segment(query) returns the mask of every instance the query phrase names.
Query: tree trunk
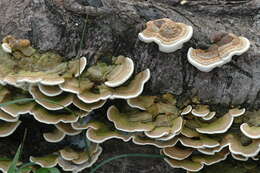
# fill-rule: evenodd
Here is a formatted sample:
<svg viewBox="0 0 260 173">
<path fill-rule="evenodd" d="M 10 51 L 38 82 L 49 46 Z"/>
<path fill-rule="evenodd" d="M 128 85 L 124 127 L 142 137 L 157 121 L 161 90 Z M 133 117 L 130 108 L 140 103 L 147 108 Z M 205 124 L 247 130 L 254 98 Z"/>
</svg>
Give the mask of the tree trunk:
<svg viewBox="0 0 260 173">
<path fill-rule="evenodd" d="M 141 0 L 0 0 L 0 39 L 10 34 L 20 38 L 26 38 L 32 41 L 33 46 L 43 51 L 55 51 L 69 59 L 75 57 L 78 53 L 85 20 L 87 24 L 82 48 L 79 52 L 80 56 L 86 56 L 90 63 L 103 56 L 113 56 L 124 55 L 133 59 L 138 71 L 148 68 L 151 70 L 151 79 L 146 85 L 145 93 L 150 95 L 171 92 L 180 98 L 190 98 L 197 95 L 202 102 L 212 105 L 216 104 L 227 105 L 243 105 L 250 109 L 260 108 L 260 0 L 254 0 Z M 207 48 L 210 44 L 210 39 L 215 34 L 222 31 L 244 36 L 250 40 L 251 46 L 248 52 L 236 57 L 229 63 L 208 73 L 200 72 L 187 61 L 187 51 L 189 47 L 198 48 Z M 192 39 L 180 50 L 168 54 L 160 52 L 156 44 L 147 44 L 138 40 L 137 36 L 142 30 L 147 21 L 164 17 L 193 26 L 194 32 Z M 161 172 L 172 172 L 162 162 Z M 136 171 L 143 170 L 143 173 L 148 172 L 145 166 Z M 128 151 L 118 151 L 123 154 Z M 157 172 L 151 168 L 150 172 Z"/>
</svg>

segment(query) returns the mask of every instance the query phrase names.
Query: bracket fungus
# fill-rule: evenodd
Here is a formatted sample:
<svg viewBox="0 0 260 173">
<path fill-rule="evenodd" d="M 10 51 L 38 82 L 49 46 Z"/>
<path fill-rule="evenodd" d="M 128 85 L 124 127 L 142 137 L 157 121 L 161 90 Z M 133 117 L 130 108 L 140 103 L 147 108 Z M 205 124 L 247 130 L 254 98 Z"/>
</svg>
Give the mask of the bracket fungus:
<svg viewBox="0 0 260 173">
<path fill-rule="evenodd" d="M 65 133 L 57 128 L 52 131 L 53 132 L 43 133 L 43 135 L 44 139 L 49 142 L 54 143 L 62 141 L 65 137 L 66 135 Z"/>
<path fill-rule="evenodd" d="M 11 122 L 4 122 L 0 121 L 0 137 L 5 137 L 11 135 L 17 128 L 21 123 L 21 121 Z"/>
<path fill-rule="evenodd" d="M 240 129 L 244 135 L 252 139 L 259 139 L 260 137 L 260 127 L 254 126 L 250 126 L 249 124 L 245 123 L 243 123 L 240 127 Z"/>
<path fill-rule="evenodd" d="M 56 154 L 51 154 L 46 156 L 40 157 L 35 157 L 31 156 L 30 159 L 30 161 L 39 165 L 42 167 L 46 168 L 50 168 L 55 167 L 58 163 L 58 155 Z"/>
<path fill-rule="evenodd" d="M 240 36 L 237 36 L 231 33 L 227 33 L 229 34 L 225 34 L 206 50 L 190 48 L 187 55 L 188 57 L 188 61 L 194 66 L 201 71 L 205 72 L 209 72 L 210 71 L 216 67 L 219 67 L 231 61 L 233 55 L 240 55 L 247 51 L 250 47 L 250 43 L 248 39 L 244 37 Z"/>
<path fill-rule="evenodd" d="M 146 29 L 140 33 L 138 34 L 138 38 L 142 41 L 148 43 L 154 42 L 159 45 L 159 50 L 166 53 L 170 53 L 182 48 L 183 44 L 191 39 L 193 32 L 193 28 L 190 26 L 182 23 L 178 23 L 171 20 L 167 18 L 164 18 L 155 20 L 146 23 Z"/>
</svg>

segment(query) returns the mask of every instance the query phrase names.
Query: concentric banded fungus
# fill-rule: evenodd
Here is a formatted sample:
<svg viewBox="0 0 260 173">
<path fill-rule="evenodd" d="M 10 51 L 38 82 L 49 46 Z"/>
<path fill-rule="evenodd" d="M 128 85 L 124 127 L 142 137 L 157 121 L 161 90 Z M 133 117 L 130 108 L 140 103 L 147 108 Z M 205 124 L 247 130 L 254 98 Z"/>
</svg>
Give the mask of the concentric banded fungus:
<svg viewBox="0 0 260 173">
<path fill-rule="evenodd" d="M 60 113 L 53 111 L 49 111 L 38 105 L 34 107 L 30 113 L 31 114 L 32 114 L 37 121 L 47 124 L 56 124 L 60 122 L 68 123 L 72 123 L 77 121 L 79 117 L 80 116 L 85 113 L 77 112 L 76 114 L 71 112 L 66 112 Z"/>
<path fill-rule="evenodd" d="M 34 101 L 30 101 L 32 102 L 22 102 L 11 104 L 5 105 L 1 107 L 1 111 L 2 110 L 10 115 L 14 117 L 19 117 L 20 114 L 23 114 L 28 113 L 32 110 L 35 105 L 36 105 Z M 3 103 L 17 99 L 16 97 L 11 97 L 7 96 L 9 97 L 5 97 L 1 103 Z M 24 97 L 26 96 L 22 97 L 20 98 L 26 98 Z"/>
<path fill-rule="evenodd" d="M 250 158 L 247 157 L 244 157 L 244 156 L 231 153 L 232 157 L 237 160 L 242 161 L 246 161 Z"/>
<path fill-rule="evenodd" d="M 17 121 L 15 122 L 0 122 L 0 137 L 5 137 L 10 135 L 16 130 L 19 125 L 20 125 L 21 121 Z"/>
<path fill-rule="evenodd" d="M 68 147 L 65 148 L 59 151 L 62 158 L 68 161 L 75 160 L 73 159 L 78 159 L 79 157 L 79 152 L 76 151 Z"/>
<path fill-rule="evenodd" d="M 141 110 L 145 110 L 151 106 L 153 103 L 154 105 L 154 103 L 156 96 L 140 96 L 135 98 L 129 99 L 128 98 L 127 102 L 130 107 L 137 108 Z"/>
<path fill-rule="evenodd" d="M 159 114 L 155 122 L 156 123 L 156 127 L 153 129 L 149 131 L 146 131 L 145 134 L 146 135 L 151 138 L 159 138 L 162 140 L 161 136 L 162 137 L 168 135 L 170 135 L 166 138 L 169 140 L 171 138 L 175 137 L 181 130 L 183 124 L 183 120 L 182 117 L 180 117 L 174 118 L 172 121 L 171 117 L 168 116 L 170 115 L 163 115 L 161 119 Z"/>
<path fill-rule="evenodd" d="M 130 78 L 134 71 L 134 64 L 132 60 L 132 59 L 126 57 L 126 58 L 122 56 L 119 56 L 116 60 L 115 62 L 116 66 L 106 77 L 107 81 L 104 84 L 109 87 L 117 87 L 121 85 L 127 81 Z"/>
<path fill-rule="evenodd" d="M 47 96 L 51 97 L 60 95 L 62 92 L 62 90 L 57 86 L 48 86 L 40 84 L 39 83 L 38 87 L 41 93 L 42 93 Z"/>
<path fill-rule="evenodd" d="M 81 133 L 81 130 L 77 130 L 73 129 L 74 128 L 70 125 L 72 124 L 65 123 L 59 122 L 61 123 L 55 124 L 56 128 L 63 132 L 67 135 L 73 136 Z"/>
<path fill-rule="evenodd" d="M 211 138 L 206 137 L 201 135 L 198 139 L 198 137 L 194 138 L 189 138 L 182 136 L 183 137 L 179 137 L 179 142 L 180 140 L 181 144 L 187 147 L 196 148 L 213 148 L 218 146 L 221 144 L 218 141 Z"/>
<path fill-rule="evenodd" d="M 183 149 L 175 146 L 173 147 L 169 147 L 165 148 L 162 150 L 164 154 L 172 159 L 179 160 L 183 160 L 187 158 L 191 155 L 194 150 L 190 148 L 187 148 Z"/>
<path fill-rule="evenodd" d="M 240 129 L 244 135 L 252 139 L 259 139 L 260 137 L 260 127 L 253 126 L 249 126 L 247 123 L 243 123 L 240 127 Z"/>
<path fill-rule="evenodd" d="M 84 92 L 85 90 L 89 90 L 94 87 L 95 84 L 89 80 L 88 79 L 84 79 L 84 78 L 79 81 L 79 80 L 75 78 L 70 78 L 72 79 L 68 79 L 63 83 L 58 86 L 62 89 L 61 90 L 72 93 L 77 94 Z"/>
<path fill-rule="evenodd" d="M 233 122 L 235 116 L 236 117 L 237 117 L 245 113 L 245 109 L 231 109 L 230 111 L 220 118 L 212 122 L 208 123 L 201 123 L 201 127 L 195 129 L 200 133 L 207 134 L 211 134 L 224 133 L 230 128 Z"/>
<path fill-rule="evenodd" d="M 211 46 L 206 50 L 196 49 L 190 48 L 188 52 L 188 61 L 197 68 L 202 71 L 207 72 L 211 71 L 213 68 L 222 66 L 222 65 L 227 63 L 230 62 L 233 55 L 240 55 L 247 51 L 249 49 L 250 45 L 250 44 L 249 40 L 244 37 L 239 37 L 233 34 L 229 33 L 230 34 L 225 34 L 221 39 Z"/>
<path fill-rule="evenodd" d="M 144 85 L 150 78 L 150 70 L 148 69 L 145 70 L 137 74 L 134 79 L 130 81 L 128 85 L 119 87 L 114 89 L 113 91 L 113 95 L 110 97 L 113 99 L 117 98 L 124 99 L 129 99 L 137 97 L 142 93 L 144 86 Z"/>
<path fill-rule="evenodd" d="M 216 112 L 210 112 L 209 114 L 201 118 L 204 120 L 208 121 L 212 119 L 216 114 Z"/>
<path fill-rule="evenodd" d="M 73 99 L 74 95 L 69 93 L 64 93 L 60 95 L 52 97 L 49 97 L 41 93 L 38 87 L 36 86 L 31 86 L 29 90 L 30 93 L 33 97 L 37 103 L 38 103 L 42 106 L 49 110 L 58 110 L 63 109 L 68 106 L 73 102 Z"/>
<path fill-rule="evenodd" d="M 165 158 L 165 160 L 171 167 L 176 168 L 180 168 L 184 169 L 188 171 L 196 172 L 200 170 L 205 166 L 203 165 L 211 165 L 218 162 L 225 160 L 229 154 L 228 150 L 225 150 L 225 149 L 214 155 L 209 155 L 211 156 L 205 155 L 192 155 L 188 158 L 186 158 L 183 160 L 169 159 L 171 158 Z"/>
<path fill-rule="evenodd" d="M 195 106 L 197 107 L 191 111 L 193 115 L 199 117 L 203 117 L 207 116 L 210 112 L 209 107 L 206 105 L 197 105 L 199 106 Z"/>
<path fill-rule="evenodd" d="M 51 154 L 46 156 L 40 157 L 35 157 L 31 156 L 30 159 L 30 161 L 39 165 L 42 167 L 47 168 L 51 168 L 56 166 L 58 162 L 58 155 L 54 154 Z"/>
<path fill-rule="evenodd" d="M 178 138 L 173 138 L 167 141 L 163 141 L 155 139 L 148 138 L 147 136 L 141 135 L 134 135 L 132 139 L 133 143 L 137 144 L 138 145 L 151 145 L 155 146 L 159 148 L 171 147 L 175 146 L 178 141 Z"/>
<path fill-rule="evenodd" d="M 56 128 L 54 131 L 48 133 L 44 133 L 43 136 L 46 141 L 53 143 L 59 142 L 64 139 L 64 138 L 66 135 L 64 132 Z"/>
<path fill-rule="evenodd" d="M 133 114 L 121 113 L 119 111 L 115 106 L 111 106 L 108 110 L 107 112 L 107 116 L 109 120 L 113 122 L 116 128 L 122 131 L 131 132 L 135 132 L 150 131 L 155 127 L 155 123 L 153 122 L 147 122 L 147 120 L 151 120 L 152 119 L 152 115 L 148 113 L 144 112 L 134 113 L 134 116 Z"/>
<path fill-rule="evenodd" d="M 131 135 L 124 132 L 119 131 L 115 129 L 110 125 L 100 121 L 93 121 L 88 123 L 88 129 L 86 134 L 88 139 L 93 142 L 98 143 L 102 143 L 107 140 L 114 138 L 120 139 L 124 141 L 125 142 L 129 141 L 131 139 Z"/>
<path fill-rule="evenodd" d="M 237 135 L 231 134 L 227 134 L 224 139 L 229 147 L 230 152 L 237 155 L 241 155 L 245 157 L 253 157 L 257 155 L 259 153 L 260 149 L 260 140 L 258 139 L 254 140 L 253 139 L 251 143 L 247 145 L 243 145 L 240 140 L 240 139 Z"/>
<path fill-rule="evenodd" d="M 8 122 L 14 122 L 18 121 L 18 118 L 20 117 L 14 117 L 6 113 L 1 110 L 0 111 L 0 122 L 2 120 Z"/>
<path fill-rule="evenodd" d="M 84 102 L 79 99 L 77 98 L 79 97 L 74 96 L 73 101 L 73 105 L 74 105 L 78 108 L 82 110 L 87 112 L 91 112 L 91 111 L 99 108 L 103 106 L 106 102 L 106 100 L 102 100 L 97 102 L 88 104 Z"/>
<path fill-rule="evenodd" d="M 197 131 L 184 126 L 181 130 L 181 132 L 180 133 L 184 136 L 190 138 L 197 137 L 201 136 L 200 135 Z"/>
<path fill-rule="evenodd" d="M 80 75 L 84 70 L 87 64 L 87 60 L 86 57 L 82 57 L 78 60 L 74 60 L 75 64 L 78 63 L 79 64 L 78 67 L 75 68 L 74 66 L 75 69 L 74 72 L 74 76 L 76 77 L 80 76 Z"/>
<path fill-rule="evenodd" d="M 83 155 L 89 157 L 80 158 L 80 155 L 78 155 L 78 159 L 75 159 L 71 161 L 64 160 L 61 156 L 58 160 L 59 167 L 60 165 L 64 171 L 71 171 L 76 173 L 81 171 L 86 168 L 91 167 L 97 160 L 102 151 L 102 149 L 99 145 L 97 148 L 97 149 L 90 151 L 88 155 Z M 81 164 L 76 164 L 79 163 Z M 81 156 L 83 156 L 82 154 Z M 83 161 L 84 159 L 84 163 Z"/>
<path fill-rule="evenodd" d="M 192 107 L 193 106 L 189 105 L 183 109 L 181 113 L 181 115 L 186 115 L 188 114 L 192 111 Z"/>
<path fill-rule="evenodd" d="M 181 48 L 185 42 L 189 41 L 192 36 L 193 32 L 193 31 L 192 27 L 184 24 L 175 22 L 167 18 L 162 18 L 164 19 L 160 19 L 152 21 L 147 22 L 146 25 L 147 28 L 142 32 L 138 34 L 138 38 L 142 41 L 149 43 L 154 42 L 158 44 L 160 52 L 161 51 L 167 53 L 173 52 Z"/>
</svg>

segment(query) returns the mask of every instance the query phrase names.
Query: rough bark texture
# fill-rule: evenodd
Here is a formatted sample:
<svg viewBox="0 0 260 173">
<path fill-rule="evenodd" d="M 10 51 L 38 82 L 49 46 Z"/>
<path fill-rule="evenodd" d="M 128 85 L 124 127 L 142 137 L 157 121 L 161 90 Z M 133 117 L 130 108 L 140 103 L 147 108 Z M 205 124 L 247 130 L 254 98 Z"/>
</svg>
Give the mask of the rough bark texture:
<svg viewBox="0 0 260 173">
<path fill-rule="evenodd" d="M 138 71 L 149 68 L 152 76 L 146 87 L 146 94 L 150 95 L 168 92 L 184 97 L 198 96 L 203 102 L 211 104 L 236 105 L 243 104 L 252 109 L 260 108 L 260 0 L 188 0 L 184 3 L 177 0 L 58 0 L 0 0 L 0 39 L 9 34 L 22 38 L 27 38 L 31 40 L 34 46 L 43 51 L 55 51 L 63 55 L 67 58 L 74 58 L 77 54 L 85 20 L 87 17 L 87 24 L 83 48 L 79 55 L 84 55 L 91 61 L 103 56 L 112 56 L 123 55 L 128 56 L 134 60 Z M 220 31 L 230 32 L 247 37 L 251 41 L 251 46 L 248 52 L 238 57 L 234 57 L 231 62 L 208 73 L 201 72 L 188 63 L 186 56 L 189 47 L 202 48 L 209 46 L 211 36 Z M 159 52 L 156 44 L 147 44 L 138 40 L 137 35 L 144 27 L 146 21 L 166 17 L 175 21 L 182 22 L 193 26 L 194 34 L 192 38 L 181 50 L 168 54 Z M 148 170 L 147 165 L 142 169 L 125 170 L 125 172 L 159 172 L 158 170 Z M 163 162 L 160 172 L 172 172 Z"/>
</svg>

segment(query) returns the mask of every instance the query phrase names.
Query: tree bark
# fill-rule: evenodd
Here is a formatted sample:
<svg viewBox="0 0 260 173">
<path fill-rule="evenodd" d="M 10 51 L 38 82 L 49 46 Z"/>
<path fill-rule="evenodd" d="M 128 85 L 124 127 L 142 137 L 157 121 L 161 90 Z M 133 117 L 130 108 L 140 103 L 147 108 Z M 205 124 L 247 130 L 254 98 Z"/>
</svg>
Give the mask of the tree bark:
<svg viewBox="0 0 260 173">
<path fill-rule="evenodd" d="M 249 109 L 260 109 L 260 0 L 254 0 L 142 0 L 0 0 L 0 39 L 10 34 L 20 38 L 26 38 L 32 41 L 33 46 L 43 51 L 54 51 L 61 54 L 67 59 L 73 58 L 78 54 L 85 21 L 87 21 L 83 47 L 78 55 L 87 57 L 90 63 L 101 57 L 124 55 L 133 59 L 136 65 L 136 72 L 147 68 L 151 69 L 151 79 L 146 85 L 145 94 L 151 95 L 169 92 L 178 95 L 178 98 L 190 98 L 197 95 L 203 102 L 212 105 L 219 104 L 228 106 L 233 105 L 242 105 Z M 236 57 L 229 63 L 208 73 L 200 72 L 187 61 L 187 51 L 189 47 L 198 48 L 205 48 L 209 46 L 213 35 L 222 31 L 244 36 L 250 40 L 251 46 L 248 52 Z M 194 30 L 193 38 L 181 49 L 175 52 L 168 54 L 160 52 L 156 44 L 147 44 L 138 40 L 137 36 L 142 30 L 146 21 L 167 17 L 175 21 L 182 22 L 192 26 Z"/>
</svg>

